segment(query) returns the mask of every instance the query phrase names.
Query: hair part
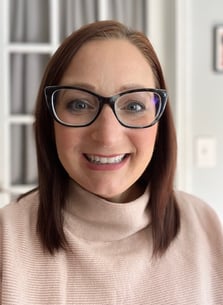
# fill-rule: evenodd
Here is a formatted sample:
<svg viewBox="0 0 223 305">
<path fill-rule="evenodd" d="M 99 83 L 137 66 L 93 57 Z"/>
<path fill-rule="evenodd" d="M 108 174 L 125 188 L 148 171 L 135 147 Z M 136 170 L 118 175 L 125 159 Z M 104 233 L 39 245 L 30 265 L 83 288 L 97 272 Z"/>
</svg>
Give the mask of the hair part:
<svg viewBox="0 0 223 305">
<path fill-rule="evenodd" d="M 67 243 L 63 228 L 63 210 L 66 202 L 68 190 L 69 177 L 60 162 L 57 153 L 54 134 L 54 123 L 52 118 L 49 114 L 45 100 L 44 93 L 45 86 L 58 84 L 72 59 L 83 44 L 89 41 L 99 39 L 126 39 L 136 46 L 146 58 L 152 69 L 157 89 L 158 88 L 166 89 L 166 86 L 160 64 L 152 45 L 143 33 L 131 30 L 120 23 L 115 21 L 100 21 L 84 26 L 67 37 L 52 57 L 47 66 L 38 93 L 35 114 L 36 121 L 34 126 L 36 143 L 38 170 L 38 179 L 39 201 L 37 224 L 37 231 L 44 249 L 49 251 L 51 254 L 61 249 L 66 249 Z M 138 181 L 144 186 L 150 185 L 150 198 L 148 204 L 150 208 L 152 221 L 153 251 L 154 255 L 162 255 L 167 249 L 178 233 L 180 226 L 180 219 L 178 206 L 174 194 L 173 187 L 176 163 L 176 138 L 174 125 L 169 103 L 168 102 L 165 111 L 158 125 L 158 133 L 153 156 L 148 167 Z"/>
</svg>

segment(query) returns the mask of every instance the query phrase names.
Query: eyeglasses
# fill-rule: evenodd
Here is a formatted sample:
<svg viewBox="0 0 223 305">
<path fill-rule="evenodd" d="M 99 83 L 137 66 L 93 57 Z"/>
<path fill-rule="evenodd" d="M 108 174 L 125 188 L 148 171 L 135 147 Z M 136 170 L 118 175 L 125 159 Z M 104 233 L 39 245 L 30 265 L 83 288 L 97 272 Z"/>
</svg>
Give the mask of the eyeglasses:
<svg viewBox="0 0 223 305">
<path fill-rule="evenodd" d="M 83 127 L 88 126 L 94 122 L 100 114 L 105 104 L 106 105 L 110 106 L 115 116 L 121 125 L 130 128 L 146 128 L 151 126 L 158 122 L 164 111 L 167 101 L 167 94 L 165 90 L 161 89 L 141 88 L 143 89 L 134 89 L 122 92 L 110 97 L 104 97 L 97 94 L 86 89 L 70 86 L 47 86 L 45 89 L 45 95 L 48 107 L 53 118 L 59 123 L 68 127 Z"/>
</svg>

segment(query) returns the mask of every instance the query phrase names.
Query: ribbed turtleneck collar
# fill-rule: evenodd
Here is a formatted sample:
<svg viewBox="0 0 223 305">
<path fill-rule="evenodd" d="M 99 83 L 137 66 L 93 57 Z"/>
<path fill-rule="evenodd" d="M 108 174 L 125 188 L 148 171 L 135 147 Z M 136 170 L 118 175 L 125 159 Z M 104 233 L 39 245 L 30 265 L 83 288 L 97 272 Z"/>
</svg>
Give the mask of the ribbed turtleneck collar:
<svg viewBox="0 0 223 305">
<path fill-rule="evenodd" d="M 74 234 L 86 240 L 105 241 L 109 241 L 120 240 L 136 233 L 149 225 L 150 221 L 150 214 L 147 206 L 149 198 L 149 192 L 147 187 L 146 191 L 140 197 L 133 201 L 125 203 L 114 203 L 101 198 L 85 190 L 75 183 L 72 183 L 69 199 L 65 211 L 65 221 L 70 230 Z"/>
</svg>

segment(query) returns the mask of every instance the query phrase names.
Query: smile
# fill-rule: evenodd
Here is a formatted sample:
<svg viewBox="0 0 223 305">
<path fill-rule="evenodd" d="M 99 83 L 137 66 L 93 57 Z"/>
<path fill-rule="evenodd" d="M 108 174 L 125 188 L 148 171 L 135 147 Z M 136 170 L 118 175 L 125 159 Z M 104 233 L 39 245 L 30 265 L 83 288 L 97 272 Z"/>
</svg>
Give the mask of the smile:
<svg viewBox="0 0 223 305">
<path fill-rule="evenodd" d="M 96 164 L 117 164 L 122 162 L 123 160 L 127 155 L 125 154 L 123 154 L 111 157 L 104 157 L 103 155 L 103 157 L 95 155 L 86 155 L 85 153 L 85 156 L 87 159 L 89 161 Z"/>
</svg>

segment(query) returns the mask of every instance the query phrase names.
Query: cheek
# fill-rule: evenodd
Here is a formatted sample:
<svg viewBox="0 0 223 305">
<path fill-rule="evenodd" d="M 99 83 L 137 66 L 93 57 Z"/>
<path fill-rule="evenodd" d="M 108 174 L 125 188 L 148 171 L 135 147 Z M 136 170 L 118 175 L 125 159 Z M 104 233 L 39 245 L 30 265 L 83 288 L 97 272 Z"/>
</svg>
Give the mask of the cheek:
<svg viewBox="0 0 223 305">
<path fill-rule="evenodd" d="M 63 153 L 67 151 L 68 151 L 74 147 L 75 143 L 76 142 L 78 138 L 76 134 L 75 136 L 75 130 L 61 125 L 55 124 L 54 133 L 55 131 L 55 140 L 58 153 L 59 154 Z"/>
<path fill-rule="evenodd" d="M 65 148 L 66 149 L 69 144 L 67 144 L 71 142 L 69 140 L 69 136 L 62 128 L 58 127 L 60 128 L 55 127 L 55 139 L 56 145 L 58 152 L 63 148 Z"/>
<path fill-rule="evenodd" d="M 138 152 L 139 155 L 146 161 L 147 158 L 149 162 L 151 159 L 155 144 L 156 140 L 157 130 L 157 125 L 155 125 L 147 129 L 142 129 L 138 135 L 135 139 L 136 144 L 136 148 Z"/>
</svg>

